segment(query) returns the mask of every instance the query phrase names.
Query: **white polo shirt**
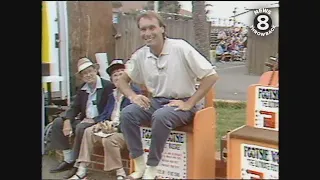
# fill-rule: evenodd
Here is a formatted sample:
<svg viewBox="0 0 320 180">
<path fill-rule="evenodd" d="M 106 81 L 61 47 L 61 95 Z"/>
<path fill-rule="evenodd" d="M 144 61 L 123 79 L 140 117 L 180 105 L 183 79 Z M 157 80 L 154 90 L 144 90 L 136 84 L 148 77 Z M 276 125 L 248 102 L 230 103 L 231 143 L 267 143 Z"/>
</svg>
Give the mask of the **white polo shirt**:
<svg viewBox="0 0 320 180">
<path fill-rule="evenodd" d="M 190 97 L 195 93 L 196 89 L 195 90 L 196 79 L 203 79 L 203 78 L 216 73 L 211 64 L 194 48 L 184 40 L 180 39 L 174 39 L 166 38 L 161 54 L 157 57 L 150 52 L 150 48 L 148 46 L 144 46 L 136 51 L 127 62 L 125 71 L 131 79 L 133 81 L 139 84 L 144 84 L 153 97 L 182 98 Z"/>
</svg>

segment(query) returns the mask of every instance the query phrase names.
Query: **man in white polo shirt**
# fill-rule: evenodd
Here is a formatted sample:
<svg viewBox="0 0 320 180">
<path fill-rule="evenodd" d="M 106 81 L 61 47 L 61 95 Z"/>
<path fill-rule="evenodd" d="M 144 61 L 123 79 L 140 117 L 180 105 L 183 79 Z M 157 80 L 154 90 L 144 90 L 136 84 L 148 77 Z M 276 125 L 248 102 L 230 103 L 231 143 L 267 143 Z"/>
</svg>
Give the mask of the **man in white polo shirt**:
<svg viewBox="0 0 320 180">
<path fill-rule="evenodd" d="M 146 45 L 134 52 L 130 59 L 127 63 L 125 72 L 119 80 L 119 88 L 133 103 L 122 110 L 120 117 L 122 131 L 126 140 L 130 154 L 135 162 L 135 172 L 128 176 L 129 179 L 137 179 L 142 177 L 144 179 L 154 179 L 156 175 L 158 165 L 167 139 L 171 130 L 189 123 L 192 121 L 197 110 L 196 105 L 199 100 L 201 100 L 215 83 L 218 77 L 216 72 L 206 58 L 184 40 L 180 39 L 170 39 L 165 36 L 165 25 L 159 15 L 153 12 L 146 12 L 137 17 L 137 23 L 142 38 Z M 140 134 L 140 124 L 146 120 L 151 120 L 152 130 L 152 135 L 149 155 L 147 161 L 144 161 L 142 145 Z M 134 93 L 128 83 L 131 81 L 140 84 L 144 84 L 151 94 L 152 98 L 148 98 L 142 95 L 138 95 Z M 201 82 L 198 91 L 195 88 L 197 78 Z"/>
</svg>

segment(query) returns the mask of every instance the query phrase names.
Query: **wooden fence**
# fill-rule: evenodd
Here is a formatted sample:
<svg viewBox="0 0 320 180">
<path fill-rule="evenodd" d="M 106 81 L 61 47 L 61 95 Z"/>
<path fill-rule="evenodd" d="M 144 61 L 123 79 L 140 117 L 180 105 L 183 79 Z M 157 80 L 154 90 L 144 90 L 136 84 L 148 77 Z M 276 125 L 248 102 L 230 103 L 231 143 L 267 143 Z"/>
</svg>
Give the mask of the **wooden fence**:
<svg viewBox="0 0 320 180">
<path fill-rule="evenodd" d="M 122 36 L 116 40 L 116 44 L 115 53 L 116 58 L 128 59 L 135 50 L 144 45 L 144 43 L 141 38 L 139 30 L 137 26 L 136 19 L 133 15 L 125 15 L 119 14 L 119 19 L 118 24 L 115 24 L 118 33 Z M 164 19 L 166 25 L 167 25 L 166 29 L 166 33 L 168 37 L 173 38 L 181 38 L 187 41 L 195 47 L 195 41 L 193 24 L 193 20 L 185 20 L 177 19 L 179 20 L 169 19 Z M 209 22 L 208 25 L 209 27 Z"/>
<path fill-rule="evenodd" d="M 267 66 L 266 68 L 265 63 L 269 58 L 271 56 L 275 56 L 277 52 L 278 54 L 279 34 L 279 30 L 277 27 L 274 32 L 267 36 L 259 36 L 255 34 L 249 29 L 248 32 L 248 39 L 246 55 L 246 60 L 247 58 L 246 65 L 248 70 L 248 74 L 257 75 L 262 75 L 266 70 L 267 72 Z"/>
</svg>

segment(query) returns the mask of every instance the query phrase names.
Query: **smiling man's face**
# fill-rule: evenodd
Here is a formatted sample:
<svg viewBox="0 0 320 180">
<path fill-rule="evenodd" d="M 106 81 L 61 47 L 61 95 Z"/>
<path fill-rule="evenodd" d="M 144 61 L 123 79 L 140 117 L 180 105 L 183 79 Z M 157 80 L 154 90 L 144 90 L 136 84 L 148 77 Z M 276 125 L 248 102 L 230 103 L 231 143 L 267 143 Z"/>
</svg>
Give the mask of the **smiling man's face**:
<svg viewBox="0 0 320 180">
<path fill-rule="evenodd" d="M 139 22 L 140 31 L 140 35 L 141 37 L 144 41 L 147 46 L 152 47 L 160 46 L 163 39 L 164 27 L 160 27 L 159 21 L 155 18 L 151 17 L 142 17 Z"/>
</svg>

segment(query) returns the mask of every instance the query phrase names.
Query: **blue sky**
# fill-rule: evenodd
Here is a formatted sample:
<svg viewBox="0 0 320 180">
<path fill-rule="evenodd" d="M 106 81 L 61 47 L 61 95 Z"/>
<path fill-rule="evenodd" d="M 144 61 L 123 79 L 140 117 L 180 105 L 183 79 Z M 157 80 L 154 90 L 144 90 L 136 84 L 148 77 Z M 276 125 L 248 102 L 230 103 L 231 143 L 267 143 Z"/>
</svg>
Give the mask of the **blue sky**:
<svg viewBox="0 0 320 180">
<path fill-rule="evenodd" d="M 278 3 L 280 1 L 207 1 L 205 2 L 214 6 L 209 10 L 212 10 L 213 14 L 212 13 L 211 17 L 222 18 L 228 18 L 234 14 L 232 12 L 236 6 L 238 9 L 238 13 L 245 11 L 244 7 L 248 8 L 252 8 L 267 7 L 274 3 Z M 191 11 L 192 8 L 191 1 L 179 1 L 183 9 L 190 11 Z"/>
</svg>

